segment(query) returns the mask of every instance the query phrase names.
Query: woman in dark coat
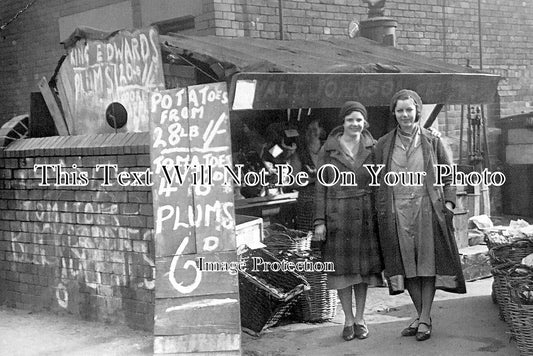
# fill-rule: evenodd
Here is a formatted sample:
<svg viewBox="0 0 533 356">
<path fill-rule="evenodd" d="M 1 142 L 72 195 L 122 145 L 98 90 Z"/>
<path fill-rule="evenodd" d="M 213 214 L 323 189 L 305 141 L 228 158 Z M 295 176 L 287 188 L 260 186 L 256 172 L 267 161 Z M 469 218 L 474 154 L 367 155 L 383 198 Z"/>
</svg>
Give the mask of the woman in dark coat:
<svg viewBox="0 0 533 356">
<path fill-rule="evenodd" d="M 316 207 L 314 224 L 315 228 L 314 240 L 325 241 L 323 245 L 323 261 L 333 262 L 336 270 L 328 275 L 327 286 L 331 289 L 336 289 L 345 315 L 345 323 L 342 335 L 345 340 L 368 337 L 368 329 L 364 320 L 364 310 L 368 285 L 378 285 L 382 283 L 381 275 L 382 265 L 376 226 L 377 221 L 370 186 L 370 175 L 363 165 L 373 163 L 373 149 L 375 141 L 366 129 L 368 125 L 366 108 L 358 102 L 346 102 L 341 109 L 339 118 L 342 125 L 334 129 L 319 152 L 315 203 Z M 343 186 L 342 181 L 334 182 L 337 172 L 350 172 L 355 174 L 355 181 Z M 354 317 L 352 308 L 352 288 L 355 292 L 356 314 Z"/>
<path fill-rule="evenodd" d="M 380 242 L 384 260 L 385 274 L 389 280 L 389 287 L 391 294 L 402 293 L 406 287 L 419 316 L 402 332 L 402 336 L 416 336 L 417 340 L 422 341 L 430 338 L 432 325 L 431 310 L 436 288 L 455 293 L 467 293 L 456 243 L 454 238 L 452 221 L 455 202 L 455 188 L 450 185 L 451 177 L 444 177 L 442 186 L 435 185 L 435 164 L 451 165 L 451 161 L 440 139 L 419 125 L 422 102 L 417 93 L 410 90 L 401 90 L 393 96 L 390 107 L 392 115 L 398 123 L 397 128 L 380 138 L 375 149 L 376 163 L 386 165 L 381 171 L 377 199 Z M 401 174 L 403 172 L 426 172 L 421 182 L 406 182 L 412 185 L 386 183 L 385 176 L 388 172 Z"/>
</svg>

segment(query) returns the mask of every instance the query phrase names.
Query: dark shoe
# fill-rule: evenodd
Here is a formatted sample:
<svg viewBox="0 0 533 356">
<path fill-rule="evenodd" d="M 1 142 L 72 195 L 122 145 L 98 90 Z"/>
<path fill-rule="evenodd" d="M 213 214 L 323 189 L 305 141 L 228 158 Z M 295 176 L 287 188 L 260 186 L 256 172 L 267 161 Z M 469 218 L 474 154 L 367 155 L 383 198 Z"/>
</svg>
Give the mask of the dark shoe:
<svg viewBox="0 0 533 356">
<path fill-rule="evenodd" d="M 355 330 L 355 336 L 359 339 L 365 339 L 368 337 L 369 331 L 366 325 L 367 324 L 354 324 Z"/>
<path fill-rule="evenodd" d="M 353 325 L 349 326 L 345 326 L 342 333 L 342 336 L 344 340 L 349 341 L 354 339 L 356 335 L 355 334 L 355 322 Z"/>
<path fill-rule="evenodd" d="M 422 324 L 427 326 L 428 328 L 428 330 L 423 332 L 417 331 L 416 334 L 416 340 L 419 341 L 423 341 L 428 340 L 431 336 L 432 329 L 432 325 L 424 322 L 419 322 L 419 326 L 420 325 Z"/>
<path fill-rule="evenodd" d="M 406 328 L 402 330 L 401 335 L 406 337 L 415 336 L 417 333 L 418 327 L 419 326 L 415 327 L 412 325 L 420 319 L 417 318 Z"/>
</svg>

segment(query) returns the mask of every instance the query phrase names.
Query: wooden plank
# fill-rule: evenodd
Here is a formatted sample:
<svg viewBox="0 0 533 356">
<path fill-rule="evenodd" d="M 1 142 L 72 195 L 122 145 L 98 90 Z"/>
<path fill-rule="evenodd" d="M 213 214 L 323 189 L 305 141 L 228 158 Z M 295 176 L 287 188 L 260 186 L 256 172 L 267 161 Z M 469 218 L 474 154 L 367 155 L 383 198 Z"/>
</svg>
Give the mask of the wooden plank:
<svg viewBox="0 0 533 356">
<path fill-rule="evenodd" d="M 73 116 L 75 105 L 75 101 L 73 97 L 74 90 L 68 78 L 69 78 L 68 72 L 65 70 L 61 70 L 58 74 L 56 82 L 58 93 L 65 118 L 68 127 L 71 128 L 71 132 L 76 132 L 75 122 Z"/>
<path fill-rule="evenodd" d="M 53 93 L 48 84 L 46 77 L 44 77 L 39 81 L 38 86 L 42 94 L 51 115 L 59 135 L 62 136 L 69 136 L 69 130 L 64 119 L 63 114 L 61 110 L 58 105 L 55 94 Z"/>
<path fill-rule="evenodd" d="M 240 330 L 239 326 L 240 322 L 240 314 L 239 297 L 238 293 L 220 295 L 165 299 L 157 299 L 155 307 L 154 335 L 160 336 L 169 335 L 180 335 L 204 333 L 207 334 L 230 333 L 238 333 Z"/>
<path fill-rule="evenodd" d="M 176 256 L 156 258 L 155 264 L 158 278 L 156 280 L 156 298 L 168 298 L 223 294 L 232 293 L 238 290 L 238 280 L 237 275 L 233 275 L 228 271 L 208 271 L 200 266 L 200 262 L 209 263 L 220 266 L 227 266 L 231 263 L 235 264 L 237 260 L 236 253 L 233 251 L 223 252 L 183 255 L 176 254 Z M 189 240 L 192 245 L 195 241 Z"/>
<path fill-rule="evenodd" d="M 520 128 L 531 127 L 531 123 L 533 119 L 533 112 L 528 112 L 530 113 L 525 113 L 508 116 L 502 118 L 494 123 L 498 127 L 505 131 L 515 128 Z"/>
<path fill-rule="evenodd" d="M 110 133 L 115 132 L 115 128 L 108 124 L 105 113 L 111 103 L 117 102 L 123 106 L 127 113 L 127 119 L 123 127 L 116 129 L 122 132 L 140 132 L 149 130 L 149 111 L 148 104 L 150 91 L 159 90 L 164 90 L 165 86 L 163 74 L 162 59 L 157 30 L 151 27 L 134 30 L 121 30 L 105 40 L 89 39 L 85 41 L 78 41 L 71 47 L 59 70 L 62 96 L 68 106 L 72 109 L 70 113 L 74 124 L 74 134 L 101 133 Z"/>
<path fill-rule="evenodd" d="M 506 164 L 533 164 L 533 144 L 519 144 L 515 145 L 506 145 Z"/>
<path fill-rule="evenodd" d="M 528 129 L 524 127 L 525 128 L 514 129 L 510 129 L 507 134 L 507 142 L 512 145 L 517 144 L 533 144 L 533 131 L 532 129 Z"/>
<path fill-rule="evenodd" d="M 533 176 L 533 165 L 506 165 L 505 170 L 506 182 L 502 187 L 502 199 L 503 211 L 505 214 L 516 215 L 530 215 L 529 212 L 533 211 L 533 187 L 530 182 L 530 181 Z"/>
<path fill-rule="evenodd" d="M 58 134 L 56 126 L 44 100 L 43 95 L 39 92 L 32 92 L 30 95 L 30 114 L 29 127 L 24 130 L 28 132 L 28 137 L 38 137 L 57 136 Z"/>
<path fill-rule="evenodd" d="M 165 257 L 174 256 L 182 245 L 181 254 L 196 253 L 196 245 L 188 243 L 182 244 L 185 239 L 190 240 L 194 239 L 194 233 L 195 215 L 192 190 L 190 185 L 191 175 L 187 174 L 181 184 L 178 178 L 178 173 L 185 175 L 185 168 L 176 170 L 175 166 L 185 166 L 189 161 L 190 150 L 189 129 L 189 121 L 187 117 L 187 89 L 175 89 L 156 93 L 152 93 L 150 97 L 150 110 L 151 134 L 150 153 L 154 184 L 152 188 L 154 213 L 154 233 L 156 252 L 156 257 Z M 169 177 L 172 183 L 167 182 Z"/>
<path fill-rule="evenodd" d="M 425 123 L 423 124 L 424 128 L 429 128 L 433 123 L 436 119 L 438 115 L 444 106 L 443 104 L 437 104 L 432 111 L 428 117 Z"/>
<path fill-rule="evenodd" d="M 196 334 L 188 335 L 166 336 L 156 336 L 154 339 L 154 353 L 157 354 L 180 353 L 196 353 L 214 352 L 235 351 L 240 350 L 240 345 L 241 337 L 240 333 L 231 334 L 221 333 L 219 334 Z"/>
<path fill-rule="evenodd" d="M 393 74 L 387 73 L 351 74 L 267 73 L 238 73 L 232 79 L 230 102 L 232 106 L 237 85 L 240 81 L 254 82 L 255 89 L 252 96 L 252 109 L 260 110 L 296 108 L 316 108 L 339 107 L 347 100 L 357 100 L 367 106 L 388 106 L 392 95 L 398 90 L 406 88 L 414 90 L 419 93 L 424 103 L 429 104 L 461 104 L 493 102 L 497 89 L 498 77 L 485 75 L 437 74 L 432 73 L 416 74 Z M 240 108 L 247 108 L 245 104 Z"/>
<path fill-rule="evenodd" d="M 225 165 L 231 165 L 231 156 L 226 83 L 212 84 L 152 93 L 149 100 L 151 137 L 150 152 L 155 183 L 152 188 L 154 207 L 154 223 L 156 250 L 155 313 L 155 333 L 167 336 L 157 336 L 154 345 L 154 353 L 191 353 L 236 351 L 240 349 L 240 311 L 236 253 L 235 248 L 235 218 L 232 186 L 223 188 L 220 175 Z M 205 180 L 199 172 L 206 173 Z"/>
<path fill-rule="evenodd" d="M 199 162 L 195 170 L 201 177 L 212 178 L 212 181 L 203 179 L 194 185 L 193 193 L 196 216 L 200 223 L 196 225 L 196 251 L 235 251 L 235 229 L 233 188 L 231 184 L 224 186 L 225 166 L 232 167 L 231 141 L 229 127 L 229 116 L 226 87 L 226 83 L 214 83 L 206 85 L 201 85 L 188 87 L 190 132 L 193 133 L 193 125 L 197 126 L 194 131 L 199 134 L 191 134 L 190 141 L 192 162 Z M 205 173 L 203 177 L 200 173 Z"/>
</svg>

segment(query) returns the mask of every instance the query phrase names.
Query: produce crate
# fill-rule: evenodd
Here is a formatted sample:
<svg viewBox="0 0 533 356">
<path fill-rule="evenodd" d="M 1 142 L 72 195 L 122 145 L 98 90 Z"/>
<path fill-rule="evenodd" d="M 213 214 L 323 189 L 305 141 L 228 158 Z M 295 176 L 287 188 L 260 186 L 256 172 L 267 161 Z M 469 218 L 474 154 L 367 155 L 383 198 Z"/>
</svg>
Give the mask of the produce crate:
<svg viewBox="0 0 533 356">
<path fill-rule="evenodd" d="M 241 321 L 242 330 L 257 337 L 266 328 L 276 325 L 279 321 L 289 310 L 296 301 L 298 296 L 305 290 L 309 290 L 309 285 L 305 278 L 294 272 L 281 270 L 277 271 L 266 271 L 262 268 L 253 269 L 254 258 L 262 258 L 264 262 L 279 263 L 281 266 L 281 261 L 276 258 L 269 252 L 265 249 L 258 249 L 245 252 L 240 256 L 241 260 L 245 261 L 247 267 L 243 270 L 239 270 L 239 285 L 240 299 Z"/>
<path fill-rule="evenodd" d="M 243 215 L 235 214 L 236 222 L 235 230 L 236 234 L 236 247 L 240 246 L 244 244 L 251 246 L 256 243 L 263 241 L 263 219 L 255 217 Z"/>
</svg>

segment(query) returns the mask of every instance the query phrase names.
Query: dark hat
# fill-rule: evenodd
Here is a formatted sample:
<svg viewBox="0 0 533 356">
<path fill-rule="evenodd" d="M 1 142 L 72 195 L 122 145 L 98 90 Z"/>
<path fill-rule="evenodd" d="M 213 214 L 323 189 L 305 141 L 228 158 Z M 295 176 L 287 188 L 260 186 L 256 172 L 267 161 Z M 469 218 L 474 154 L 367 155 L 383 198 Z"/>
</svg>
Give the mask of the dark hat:
<svg viewBox="0 0 533 356">
<path fill-rule="evenodd" d="M 420 118 L 423 103 L 419 95 L 414 91 L 406 89 L 402 89 L 394 94 L 391 100 L 390 107 L 390 111 L 393 118 L 395 118 L 394 111 L 398 100 L 405 100 L 410 98 L 414 101 L 417 108 L 416 120 L 417 122 Z"/>
<path fill-rule="evenodd" d="M 357 111 L 361 113 L 364 117 L 365 121 L 369 121 L 367 119 L 367 111 L 365 107 L 360 103 L 355 101 L 348 101 L 343 104 L 343 105 L 340 110 L 339 115 L 339 119 L 343 122 L 345 117 L 351 113 L 352 112 Z"/>
</svg>

